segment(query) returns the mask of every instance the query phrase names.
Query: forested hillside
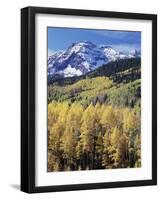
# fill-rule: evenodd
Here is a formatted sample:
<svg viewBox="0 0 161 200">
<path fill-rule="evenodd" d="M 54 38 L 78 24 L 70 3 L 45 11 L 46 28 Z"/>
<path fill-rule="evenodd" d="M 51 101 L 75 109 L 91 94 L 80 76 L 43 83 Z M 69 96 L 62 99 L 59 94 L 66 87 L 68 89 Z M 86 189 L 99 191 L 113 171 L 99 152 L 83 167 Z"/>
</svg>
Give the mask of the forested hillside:
<svg viewBox="0 0 161 200">
<path fill-rule="evenodd" d="M 91 169 L 107 169 L 116 168 L 139 167 L 141 166 L 141 136 L 140 129 L 141 107 L 141 58 L 132 58 L 109 63 L 98 68 L 97 69 L 82 76 L 63 78 L 56 76 L 48 79 L 48 171 L 80 170 Z"/>
<path fill-rule="evenodd" d="M 88 106 L 91 102 L 94 106 L 97 102 L 101 104 L 106 103 L 121 107 L 124 106 L 129 106 L 133 107 L 140 104 L 141 91 L 140 82 L 141 75 L 140 68 L 141 61 L 139 57 L 134 59 L 121 60 L 116 62 L 112 62 L 106 65 L 104 65 L 93 71 L 89 73 L 84 76 L 74 77 L 59 79 L 55 79 L 55 82 L 54 82 L 48 86 L 48 103 L 54 100 L 60 102 L 67 101 L 71 103 L 78 101 L 84 106 Z"/>
</svg>

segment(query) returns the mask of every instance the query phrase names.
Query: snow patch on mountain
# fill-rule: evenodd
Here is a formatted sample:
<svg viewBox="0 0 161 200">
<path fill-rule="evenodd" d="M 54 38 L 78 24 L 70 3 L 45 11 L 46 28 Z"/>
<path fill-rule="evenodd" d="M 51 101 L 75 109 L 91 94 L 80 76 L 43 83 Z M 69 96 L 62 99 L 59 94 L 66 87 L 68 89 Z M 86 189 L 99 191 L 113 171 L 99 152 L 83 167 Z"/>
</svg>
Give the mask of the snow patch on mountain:
<svg viewBox="0 0 161 200">
<path fill-rule="evenodd" d="M 61 74 L 65 77 L 78 76 L 82 75 L 82 72 L 80 70 L 73 67 L 69 64 L 65 69 L 65 70 L 59 72 L 59 74 Z"/>
</svg>

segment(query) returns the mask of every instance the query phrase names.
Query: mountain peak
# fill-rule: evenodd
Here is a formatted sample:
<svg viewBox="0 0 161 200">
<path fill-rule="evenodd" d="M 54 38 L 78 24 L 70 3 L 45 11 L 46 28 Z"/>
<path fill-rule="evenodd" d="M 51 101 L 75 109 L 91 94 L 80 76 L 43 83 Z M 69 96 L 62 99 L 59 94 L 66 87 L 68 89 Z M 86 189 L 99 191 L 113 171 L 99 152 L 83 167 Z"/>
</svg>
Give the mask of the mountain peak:
<svg viewBox="0 0 161 200">
<path fill-rule="evenodd" d="M 81 47 L 88 47 L 86 48 L 91 47 L 96 47 L 96 45 L 89 41 L 79 41 L 81 42 L 76 42 L 71 44 L 68 48 L 69 50 L 69 48 L 78 47 L 78 46 Z"/>
<path fill-rule="evenodd" d="M 112 46 L 108 45 L 99 45 L 99 48 L 103 49 L 108 48 L 109 49 L 113 49 Z"/>
<path fill-rule="evenodd" d="M 63 76 L 64 77 L 79 76 L 91 71 L 104 64 L 107 64 L 108 62 L 115 61 L 121 59 L 134 57 L 139 55 L 137 51 L 133 51 L 128 54 L 130 55 L 121 53 L 113 49 L 112 46 L 106 45 L 102 45 L 98 46 L 93 43 L 89 41 L 81 41 L 73 43 L 67 48 L 67 49 L 61 52 L 58 52 L 48 58 L 48 75 L 52 76 L 57 75 Z"/>
</svg>

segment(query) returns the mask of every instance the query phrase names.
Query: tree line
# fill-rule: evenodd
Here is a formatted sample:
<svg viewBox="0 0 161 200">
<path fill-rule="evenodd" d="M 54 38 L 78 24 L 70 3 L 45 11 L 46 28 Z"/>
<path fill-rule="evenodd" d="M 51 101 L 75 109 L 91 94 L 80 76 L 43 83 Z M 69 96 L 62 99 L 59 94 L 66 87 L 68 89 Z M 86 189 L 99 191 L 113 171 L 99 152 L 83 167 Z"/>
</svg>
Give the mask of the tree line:
<svg viewBox="0 0 161 200">
<path fill-rule="evenodd" d="M 96 105 L 91 104 L 84 108 L 80 103 L 74 103 L 70 104 L 66 102 L 51 102 L 48 106 L 48 172 L 55 171 L 82 170 L 103 169 L 126 168 L 141 167 L 141 146 L 140 123 L 140 111 L 134 108 L 117 108 L 110 105 L 101 104 L 97 103 Z"/>
<path fill-rule="evenodd" d="M 141 69 L 141 58 L 139 57 L 135 58 L 132 58 L 122 59 L 114 61 L 112 61 L 108 63 L 103 65 L 92 71 L 80 76 L 67 77 L 65 78 L 60 75 L 49 75 L 48 78 L 48 85 L 52 85 L 53 83 L 61 86 L 73 84 L 80 80 L 82 80 L 88 78 L 92 78 L 96 77 L 101 76 L 111 77 L 115 82 L 119 83 L 124 81 L 125 82 L 129 82 L 133 80 L 139 79 L 141 76 L 140 67 Z M 127 75 L 116 75 L 120 72 L 122 72 L 126 70 L 130 70 L 130 73 Z"/>
</svg>

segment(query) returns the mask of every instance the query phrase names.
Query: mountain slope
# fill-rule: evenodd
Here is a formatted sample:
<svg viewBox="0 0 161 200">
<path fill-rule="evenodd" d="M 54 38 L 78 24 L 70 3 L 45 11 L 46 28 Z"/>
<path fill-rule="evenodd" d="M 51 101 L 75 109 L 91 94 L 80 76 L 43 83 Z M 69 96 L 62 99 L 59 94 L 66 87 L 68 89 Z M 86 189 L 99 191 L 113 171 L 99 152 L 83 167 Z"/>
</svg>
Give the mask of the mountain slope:
<svg viewBox="0 0 161 200">
<path fill-rule="evenodd" d="M 141 53 L 134 49 L 131 53 L 127 54 L 119 52 L 115 50 L 110 46 L 105 45 L 97 46 L 91 42 L 87 41 L 85 42 L 80 42 L 74 43 L 68 47 L 65 51 L 58 52 L 48 58 L 48 75 L 49 77 L 58 75 L 64 77 L 70 77 L 83 75 L 94 70 L 101 65 L 109 63 L 109 62 L 118 60 L 123 59 L 139 57 Z"/>
<path fill-rule="evenodd" d="M 79 102 L 81 105 L 86 106 L 90 104 L 96 105 L 97 103 L 102 104 L 110 104 L 116 106 L 123 107 L 128 106 L 132 107 L 140 102 L 141 91 L 140 93 L 141 84 L 140 79 L 131 82 L 118 84 L 109 79 L 109 78 L 101 76 L 102 77 L 89 78 L 81 80 L 73 84 L 64 86 L 56 85 L 52 85 L 48 86 L 48 102 L 54 101 L 59 102 L 69 102 L 70 104 L 75 102 Z"/>
<path fill-rule="evenodd" d="M 141 77 L 140 69 L 141 63 L 141 58 L 139 57 L 137 58 L 135 58 L 123 59 L 108 63 L 99 67 L 92 71 L 80 76 L 69 77 L 63 78 L 62 76 L 55 74 L 57 75 L 49 75 L 48 78 L 48 84 L 52 84 L 65 85 L 72 84 L 80 80 L 87 78 L 93 78 L 99 76 L 105 76 L 111 78 L 116 82 L 121 82 L 125 80 L 126 82 L 135 80 Z M 125 71 L 127 72 L 125 73 L 121 73 Z"/>
<path fill-rule="evenodd" d="M 141 80 L 140 82 L 141 74 L 141 58 L 134 58 L 132 59 L 126 59 L 113 62 L 109 63 L 98 68 L 93 71 L 81 76 L 62 78 L 54 79 L 54 82 L 51 82 L 51 84 L 48 84 L 48 102 L 54 101 L 59 102 L 67 102 L 71 103 L 78 102 L 84 106 L 88 106 L 91 102 L 94 106 L 96 103 L 103 104 L 110 104 L 115 106 L 124 107 L 128 106 L 132 107 L 140 105 L 141 91 Z"/>
</svg>

